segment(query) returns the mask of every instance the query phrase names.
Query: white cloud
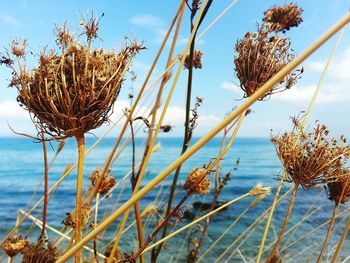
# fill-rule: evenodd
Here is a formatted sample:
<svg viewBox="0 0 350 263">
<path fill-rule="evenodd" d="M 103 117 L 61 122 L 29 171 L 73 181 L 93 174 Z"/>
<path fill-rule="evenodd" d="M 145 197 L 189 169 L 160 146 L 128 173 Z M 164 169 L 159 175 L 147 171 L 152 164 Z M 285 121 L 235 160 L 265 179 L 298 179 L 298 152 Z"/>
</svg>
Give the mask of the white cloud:
<svg viewBox="0 0 350 263">
<path fill-rule="evenodd" d="M 7 24 L 11 26 L 16 27 L 20 26 L 20 22 L 17 20 L 12 16 L 8 14 L 4 13 L 0 13 L 0 19 L 6 23 Z"/>
<path fill-rule="evenodd" d="M 231 91 L 235 93 L 239 93 L 242 92 L 240 88 L 235 84 L 234 83 L 225 81 L 225 83 L 224 81 L 221 85 L 221 88 L 227 90 Z"/>
<path fill-rule="evenodd" d="M 0 119 L 6 120 L 15 118 L 16 119 L 28 119 L 28 113 L 18 105 L 18 103 L 14 101 L 5 100 L 5 101 L 0 102 Z"/>
<path fill-rule="evenodd" d="M 140 15 L 136 15 L 130 19 L 131 23 L 138 26 L 149 27 L 163 27 L 164 25 L 164 21 L 158 17 L 153 16 L 148 14 L 138 14 Z"/>
</svg>

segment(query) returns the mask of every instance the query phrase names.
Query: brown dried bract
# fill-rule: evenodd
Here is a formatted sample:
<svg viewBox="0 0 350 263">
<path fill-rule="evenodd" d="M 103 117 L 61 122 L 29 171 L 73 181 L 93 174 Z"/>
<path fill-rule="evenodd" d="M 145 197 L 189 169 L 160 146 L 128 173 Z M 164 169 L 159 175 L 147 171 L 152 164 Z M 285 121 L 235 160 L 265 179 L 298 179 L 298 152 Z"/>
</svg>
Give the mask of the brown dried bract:
<svg viewBox="0 0 350 263">
<path fill-rule="evenodd" d="M 287 172 L 286 179 L 287 182 L 293 182 L 300 185 L 305 189 L 313 188 L 330 180 L 330 178 L 340 180 L 343 176 L 342 171 L 350 157 L 350 146 L 343 143 L 339 143 L 333 138 L 328 138 L 329 131 L 325 125 L 319 124 L 310 132 L 305 131 L 297 118 L 293 118 L 294 128 L 291 132 L 286 132 L 278 136 L 272 136 L 272 141 L 275 145 L 276 150 L 279 157 Z"/>
<path fill-rule="evenodd" d="M 100 186 L 98 193 L 103 194 L 107 193 L 111 188 L 115 186 L 116 182 L 115 178 L 112 174 L 110 168 L 105 174 Z M 95 169 L 89 177 L 90 180 L 92 184 L 92 188 L 93 186 L 94 188 L 99 179 L 101 175 L 101 170 L 99 169 Z"/>
<path fill-rule="evenodd" d="M 207 194 L 211 191 L 209 190 L 210 186 L 210 179 L 206 177 L 205 177 L 201 180 L 199 184 L 197 184 L 198 180 L 200 180 L 201 177 L 203 177 L 205 171 L 204 169 L 194 168 L 189 174 L 184 185 L 184 189 L 192 189 L 195 193 L 200 194 Z"/>
<path fill-rule="evenodd" d="M 127 41 L 124 47 L 118 52 L 101 49 L 92 50 L 89 44 L 80 43 L 69 32 L 66 26 L 56 28 L 56 41 L 61 50 L 60 55 L 53 50 L 41 52 L 38 67 L 28 70 L 25 64 L 26 58 L 24 48 L 27 42 L 19 41 L 12 43 L 12 54 L 20 58 L 21 70 L 17 70 L 11 66 L 13 78 L 10 85 L 16 87 L 18 91 L 18 100 L 21 106 L 28 110 L 32 115 L 39 131 L 42 124 L 45 132 L 52 137 L 68 137 L 80 135 L 91 130 L 99 127 L 108 120 L 113 108 L 114 103 L 118 96 L 126 72 L 131 61 L 139 50 L 143 48 L 140 44 Z M 98 28 L 96 20 L 92 18 L 86 23 L 87 30 L 91 28 L 92 32 L 86 32 L 93 39 Z M 0 64 L 8 65 L 11 58 L 5 55 Z"/>
<path fill-rule="evenodd" d="M 292 60 L 294 59 L 294 55 L 290 50 L 290 40 L 287 38 L 276 36 L 270 36 L 264 25 L 262 25 L 257 27 L 257 32 L 250 32 L 246 33 L 243 39 L 238 40 L 235 46 L 235 53 L 234 60 L 236 76 L 237 76 L 240 82 L 240 86 L 244 93 L 244 97 L 248 97 L 250 96 L 283 68 Z M 261 100 L 268 97 L 273 94 L 279 92 L 289 89 L 294 85 L 302 72 L 302 70 L 296 70 L 289 74 L 277 85 L 260 99 Z"/>
<path fill-rule="evenodd" d="M 24 238 L 21 236 L 13 236 L 15 237 L 10 237 L 4 241 L 2 247 L 5 253 L 11 258 L 15 256 L 19 253 L 22 253 L 26 248 L 29 244 L 29 242 L 25 236 Z"/>
<path fill-rule="evenodd" d="M 193 54 L 193 60 L 192 64 L 195 69 L 201 69 L 202 67 L 202 63 L 201 59 L 202 59 L 203 52 L 199 51 L 200 50 L 195 50 Z M 184 67 L 187 69 L 189 69 L 190 65 L 190 55 L 188 54 L 185 59 L 184 63 Z"/>
<path fill-rule="evenodd" d="M 299 7 L 294 3 L 290 3 L 283 6 L 274 6 L 264 12 L 264 16 L 263 20 L 266 24 L 267 29 L 271 32 L 273 31 L 276 32 L 282 31 L 283 33 L 288 30 L 292 27 L 296 27 L 303 22 L 301 15 L 303 13 L 303 9 Z"/>
</svg>

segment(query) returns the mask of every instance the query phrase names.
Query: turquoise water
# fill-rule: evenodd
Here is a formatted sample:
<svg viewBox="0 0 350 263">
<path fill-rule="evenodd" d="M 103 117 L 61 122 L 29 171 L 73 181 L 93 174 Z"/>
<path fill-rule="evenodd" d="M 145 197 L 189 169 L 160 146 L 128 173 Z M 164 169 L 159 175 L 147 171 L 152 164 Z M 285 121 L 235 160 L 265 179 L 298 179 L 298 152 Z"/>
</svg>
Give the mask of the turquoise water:
<svg viewBox="0 0 350 263">
<path fill-rule="evenodd" d="M 0 233 L 1 239 L 14 226 L 18 209 L 26 210 L 27 205 L 43 175 L 43 166 L 42 145 L 27 139 L 7 138 L 0 138 Z M 222 193 L 220 200 L 228 201 L 247 192 L 258 183 L 262 182 L 265 186 L 273 186 L 273 193 L 278 183 L 277 175 L 281 173 L 281 167 L 273 146 L 267 138 L 238 138 L 222 163 L 221 175 L 230 171 L 235 165 L 236 160 L 240 157 L 240 163 L 237 170 L 233 171 L 233 177 Z M 289 243 L 326 221 L 331 216 L 333 205 L 327 198 L 325 190 L 320 186 L 320 189 L 305 191 L 299 190 L 290 223 L 289 228 L 293 227 L 304 215 L 310 209 L 313 213 L 298 229 L 293 235 L 288 234 L 284 237 Z M 66 213 L 74 209 L 75 199 L 76 169 L 74 170 L 54 193 L 49 203 L 48 224 L 58 229 L 62 228 L 62 222 Z M 113 194 L 100 207 L 99 219 L 105 213 L 115 209 L 114 204 L 119 197 L 121 204 L 130 198 L 130 183 L 128 179 L 121 181 L 125 174 L 129 172 L 131 161 L 131 146 L 128 145 L 112 167 L 112 172 L 120 184 Z M 142 183 L 144 185 L 177 158 L 181 150 L 182 138 L 159 138 L 161 150 L 152 156 Z M 270 205 L 273 197 L 269 197 L 248 211 L 245 215 L 205 258 L 204 262 L 212 262 Z M 231 206 L 225 211 L 219 213 L 213 217 L 207 233 L 207 237 L 199 255 L 208 248 L 247 207 L 253 199 L 247 198 Z M 221 139 L 215 138 L 183 165 L 182 171 L 175 203 L 185 194 L 181 187 L 189 171 L 195 167 L 201 167 L 206 164 L 217 155 L 220 149 Z M 302 252 L 307 247 L 321 242 L 325 236 L 327 225 L 321 230 L 282 253 L 283 258 L 292 262 L 302 262 L 301 259 L 313 263 L 317 257 L 319 253 L 311 253 L 315 248 Z M 167 243 L 169 249 L 162 254 L 159 262 L 168 262 L 171 257 L 175 261 L 186 262 L 188 237 L 199 238 L 199 233 L 184 232 Z M 112 137 L 102 141 L 88 156 L 85 161 L 84 184 L 86 190 L 90 182 L 87 177 L 94 169 L 102 166 L 115 141 Z M 77 157 L 75 140 L 70 140 L 49 170 L 50 187 L 59 179 L 67 164 L 75 162 Z M 243 258 L 237 253 L 227 262 L 240 262 L 254 260 L 260 244 L 264 222 L 260 223 L 255 231 L 239 249 Z M 140 204 L 142 208 L 153 202 L 161 209 L 166 199 L 163 194 L 168 195 L 168 188 L 172 179 L 169 177 L 154 190 L 142 199 Z M 277 207 L 273 221 L 273 226 L 270 230 L 267 242 L 268 246 L 274 238 L 282 224 L 288 202 L 283 202 Z M 120 249 L 128 254 L 135 249 L 136 232 L 133 226 L 122 238 Z M 187 201 L 183 210 L 187 209 L 192 213 L 203 214 L 192 208 L 193 201 L 211 201 L 212 194 L 202 197 L 196 196 Z M 336 245 L 344 228 L 344 224 L 337 228 L 332 236 L 329 248 Z M 32 224 L 31 220 L 26 220 L 20 229 L 20 233 L 25 235 Z M 137 162 L 141 159 L 143 139 L 138 139 L 137 144 Z M 119 221 L 108 228 L 105 234 L 108 238 L 113 235 Z M 39 228 L 33 226 L 30 236 L 34 241 L 39 232 Z M 54 144 L 48 147 L 50 161 L 54 155 L 54 150 L 58 146 Z M 350 254 L 348 241 L 343 250 L 343 260 Z M 146 234 L 150 233 L 154 226 L 154 220 L 149 223 Z M 95 142 L 96 138 L 87 138 L 87 148 Z M 186 218 L 176 225 L 177 228 L 189 222 Z M 55 240 L 56 235 L 49 231 L 48 235 L 51 240 Z M 42 186 L 34 200 L 42 196 Z M 282 190 L 282 194 L 291 186 L 287 183 Z M 131 212 L 129 224 L 133 222 L 135 216 Z M 341 207 L 341 211 L 350 206 L 346 204 Z M 101 252 L 105 244 L 102 241 L 100 245 Z M 303 253 L 298 257 L 298 251 Z M 329 249 L 326 253 L 333 253 Z M 144 225 L 148 225 L 145 219 Z M 228 258 L 224 257 L 223 262 Z"/>
</svg>

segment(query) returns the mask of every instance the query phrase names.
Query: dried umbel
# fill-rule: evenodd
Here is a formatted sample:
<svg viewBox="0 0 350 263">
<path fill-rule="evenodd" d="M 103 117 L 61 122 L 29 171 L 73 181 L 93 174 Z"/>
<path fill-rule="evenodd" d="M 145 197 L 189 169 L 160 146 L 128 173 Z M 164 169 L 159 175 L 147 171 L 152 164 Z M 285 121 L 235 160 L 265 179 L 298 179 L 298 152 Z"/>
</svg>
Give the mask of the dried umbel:
<svg viewBox="0 0 350 263">
<path fill-rule="evenodd" d="M 39 262 L 52 263 L 56 262 L 59 257 L 60 253 L 58 252 L 56 247 L 50 242 L 46 242 L 42 240 L 40 240 L 36 243 L 30 243 L 25 250 L 24 250 L 22 263 L 37 263 Z"/>
<path fill-rule="evenodd" d="M 74 213 L 67 212 L 69 213 L 66 213 L 66 217 L 65 218 L 62 222 L 64 225 L 72 228 L 76 228 L 77 218 L 76 211 L 72 212 Z M 82 207 L 82 211 L 81 216 L 80 225 L 83 226 L 87 223 L 91 215 L 91 213 L 89 205 L 88 206 L 87 204 Z"/>
<path fill-rule="evenodd" d="M 192 189 L 195 193 L 200 194 L 207 194 L 209 193 L 210 183 L 210 179 L 206 177 L 205 177 L 201 180 L 199 184 L 197 184 L 201 177 L 203 177 L 205 172 L 205 169 L 194 168 L 189 174 L 184 185 L 184 189 Z"/>
<path fill-rule="evenodd" d="M 88 21 L 84 27 L 88 43 L 80 43 L 68 30 L 65 26 L 56 29 L 56 42 L 61 51 L 45 50 L 41 52 L 38 67 L 29 70 L 25 65 L 26 57 L 25 47 L 27 43 L 23 40 L 13 42 L 10 49 L 2 55 L 1 63 L 11 68 L 13 78 L 10 85 L 18 89 L 18 103 L 31 113 L 39 130 L 43 127 L 46 133 L 52 136 L 70 137 L 78 135 L 99 127 L 108 120 L 113 105 L 119 94 L 125 73 L 131 61 L 137 52 L 142 48 L 139 44 L 127 41 L 123 48 L 118 52 L 91 48 L 91 41 L 95 37 L 98 27 L 98 20 L 93 19 L 93 23 Z M 13 61 L 18 60 L 19 68 L 15 69 Z"/>
<path fill-rule="evenodd" d="M 340 173 L 339 174 L 338 178 L 328 178 L 327 186 L 328 192 L 328 198 L 336 203 L 345 203 L 349 201 L 350 193 L 350 171 L 348 170 L 342 170 L 338 172 Z"/>
<path fill-rule="evenodd" d="M 274 6 L 271 8 L 264 12 L 264 16 L 263 20 L 266 24 L 267 29 L 272 32 L 273 31 L 277 32 L 282 31 L 283 33 L 288 30 L 292 27 L 297 27 L 303 20 L 301 16 L 303 9 L 299 7 L 294 3 L 290 3 L 283 6 Z"/>
<path fill-rule="evenodd" d="M 325 125 L 320 124 L 316 124 L 315 128 L 310 132 L 305 131 L 297 118 L 293 118 L 294 126 L 292 132 L 286 132 L 278 136 L 272 136 L 272 141 L 274 144 L 278 155 L 287 172 L 285 181 L 300 185 L 305 189 L 310 189 L 327 182 L 330 178 L 340 180 L 343 176 L 342 170 L 344 170 L 346 163 L 350 157 L 350 146 L 345 144 L 345 139 L 339 143 L 333 138 L 328 138 L 329 131 Z"/>
<path fill-rule="evenodd" d="M 7 255 L 11 258 L 15 256 L 19 253 L 22 253 L 26 248 L 29 244 L 29 242 L 26 237 L 16 236 L 12 237 L 10 237 L 3 242 L 2 248 Z"/>
<path fill-rule="evenodd" d="M 290 50 L 290 42 L 289 38 L 276 36 L 278 35 L 271 36 L 264 24 L 260 26 L 257 26 L 257 32 L 249 32 L 245 34 L 244 38 L 238 40 L 235 46 L 235 53 L 234 60 L 236 76 L 237 76 L 240 82 L 240 86 L 244 93 L 244 97 L 248 97 L 250 96 L 283 68 L 292 60 L 294 59 L 294 55 Z M 261 100 L 275 93 L 290 89 L 296 82 L 303 70 L 296 70 L 289 74 L 277 85 L 260 99 Z"/>
<path fill-rule="evenodd" d="M 116 185 L 116 181 L 114 176 L 112 174 L 110 168 L 105 174 L 100 185 L 99 190 L 98 188 L 98 193 L 103 194 L 107 193 L 110 189 Z M 101 175 L 101 170 L 99 169 L 95 169 L 89 177 L 90 180 L 93 187 L 96 185 Z"/>
<path fill-rule="evenodd" d="M 195 69 L 200 69 L 202 68 L 202 64 L 201 59 L 203 54 L 204 53 L 198 50 L 195 50 L 193 54 L 193 58 L 192 65 Z M 184 63 L 184 67 L 187 69 L 189 69 L 190 65 L 190 55 L 188 54 L 185 59 Z"/>
</svg>

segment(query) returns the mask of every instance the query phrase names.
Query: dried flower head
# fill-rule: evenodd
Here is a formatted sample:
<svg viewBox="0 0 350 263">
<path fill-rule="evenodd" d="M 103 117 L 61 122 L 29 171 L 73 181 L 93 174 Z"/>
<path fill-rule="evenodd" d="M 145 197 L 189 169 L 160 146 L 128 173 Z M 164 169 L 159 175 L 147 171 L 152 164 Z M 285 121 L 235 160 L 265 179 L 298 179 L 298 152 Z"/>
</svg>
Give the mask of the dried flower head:
<svg viewBox="0 0 350 263">
<path fill-rule="evenodd" d="M 237 76 L 240 82 L 240 86 L 244 93 L 244 97 L 248 97 L 250 96 L 283 68 L 294 58 L 294 54 L 290 50 L 290 40 L 287 38 L 276 36 L 270 36 L 264 25 L 262 25 L 257 27 L 257 32 L 250 32 L 246 33 L 243 39 L 238 40 L 235 46 L 235 53 L 234 60 L 236 76 Z M 296 82 L 303 70 L 296 70 L 289 74 L 277 85 L 260 99 L 261 100 L 275 93 L 290 89 Z"/>
<path fill-rule="evenodd" d="M 346 163 L 350 156 L 350 146 L 343 143 L 339 143 L 333 138 L 328 138 L 329 131 L 325 125 L 319 124 L 317 123 L 314 129 L 310 132 L 305 131 L 297 118 L 293 118 L 294 127 L 291 132 L 286 132 L 278 136 L 272 136 L 272 141 L 274 144 L 278 155 L 287 172 L 286 179 L 287 182 L 293 182 L 301 186 L 305 189 L 313 188 L 323 183 L 327 182 L 329 178 L 336 179 L 334 178 L 340 179 Z"/>
<path fill-rule="evenodd" d="M 264 186 L 260 183 L 258 183 L 254 188 L 250 190 L 248 194 L 251 196 L 259 195 L 263 195 L 265 197 L 267 195 L 271 194 L 271 187 L 262 187 Z"/>
<path fill-rule="evenodd" d="M 328 178 L 327 186 L 328 190 L 328 198 L 336 203 L 345 203 L 349 201 L 350 193 L 350 171 L 348 170 L 340 170 L 338 174 L 338 178 Z"/>
<path fill-rule="evenodd" d="M 276 32 L 282 31 L 284 33 L 292 27 L 297 27 L 303 20 L 301 16 L 304 10 L 293 3 L 290 3 L 283 6 L 274 6 L 264 12 L 264 16 L 263 20 L 266 24 L 267 29 L 271 32 L 273 31 Z"/>
<path fill-rule="evenodd" d="M 11 46 L 11 53 L 18 58 L 20 58 L 24 57 L 26 52 L 25 51 L 27 44 L 27 40 L 25 39 L 20 39 L 18 40 L 16 39 L 12 41 Z"/>
<path fill-rule="evenodd" d="M 65 218 L 62 222 L 65 226 L 75 229 L 77 220 L 76 211 L 72 212 L 74 213 L 67 212 L 69 213 L 66 213 L 66 217 Z M 90 208 L 88 204 L 84 204 L 82 208 L 81 219 L 81 224 L 79 225 L 83 226 L 87 223 L 90 217 L 92 212 L 91 213 Z"/>
<path fill-rule="evenodd" d="M 5 253 L 11 258 L 15 256 L 19 253 L 22 253 L 26 248 L 29 244 L 29 242 L 25 236 L 24 238 L 21 236 L 13 236 L 15 237 L 10 237 L 3 242 L 2 247 Z"/>
<path fill-rule="evenodd" d="M 104 194 L 108 192 L 111 188 L 115 186 L 116 182 L 115 178 L 112 174 L 110 168 L 105 174 L 99 189 L 98 191 L 100 194 Z M 101 175 L 101 170 L 99 169 L 95 169 L 89 177 L 90 180 L 92 184 L 92 187 L 94 187 L 98 181 Z"/>
<path fill-rule="evenodd" d="M 200 69 L 202 68 L 202 64 L 201 60 L 202 58 L 203 52 L 199 51 L 200 50 L 195 50 L 193 54 L 193 58 L 192 65 L 195 69 Z M 184 67 L 187 69 L 191 68 L 190 67 L 190 55 L 188 54 L 185 59 L 184 63 Z"/>
<path fill-rule="evenodd" d="M 184 185 L 184 189 L 192 189 L 195 193 L 200 194 L 207 194 L 209 193 L 210 183 L 210 179 L 206 177 L 203 177 L 205 174 L 205 169 L 194 168 L 189 174 Z M 201 179 L 202 178 L 202 179 L 198 185 L 197 183 L 199 182 L 197 181 Z"/>
<path fill-rule="evenodd" d="M 37 263 L 39 262 L 52 263 L 56 262 L 59 257 L 60 253 L 58 252 L 56 247 L 50 242 L 47 242 L 43 240 L 40 240 L 36 243 L 30 243 L 24 251 L 23 254 L 23 258 L 22 263 Z"/>
<path fill-rule="evenodd" d="M 66 26 L 56 28 L 57 42 L 61 50 L 60 55 L 53 50 L 44 51 L 40 54 L 39 65 L 33 69 L 27 69 L 25 62 L 26 57 L 24 49 L 26 41 L 17 41 L 12 44 L 12 54 L 21 58 L 20 62 L 22 70 L 18 71 L 11 66 L 13 78 L 10 85 L 16 87 L 18 91 L 18 102 L 33 115 L 34 122 L 41 131 L 41 124 L 48 135 L 56 137 L 68 137 L 80 135 L 86 132 L 99 127 L 108 120 L 112 110 L 113 104 L 117 98 L 126 72 L 131 61 L 142 46 L 136 43 L 127 41 L 124 47 L 118 52 L 101 49 L 92 49 L 89 44 L 80 43 L 69 32 Z M 93 18 L 86 23 L 86 30 L 92 30 L 86 33 L 94 39 L 98 26 L 97 21 Z M 2 64 L 9 61 L 10 57 L 4 56 Z"/>
<path fill-rule="evenodd" d="M 122 260 L 122 256 L 118 248 L 117 248 L 112 259 L 113 261 L 111 262 L 120 262 L 118 261 Z M 104 257 L 105 255 L 107 259 L 104 261 L 107 262 L 107 260 L 111 255 L 111 253 L 113 249 L 113 244 L 112 244 L 108 246 L 107 246 L 106 250 L 104 254 Z"/>
</svg>

